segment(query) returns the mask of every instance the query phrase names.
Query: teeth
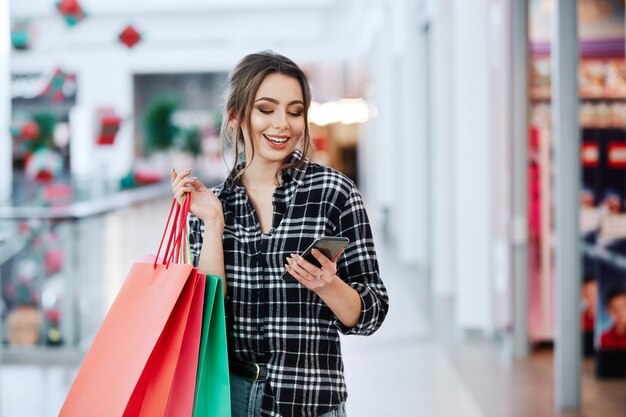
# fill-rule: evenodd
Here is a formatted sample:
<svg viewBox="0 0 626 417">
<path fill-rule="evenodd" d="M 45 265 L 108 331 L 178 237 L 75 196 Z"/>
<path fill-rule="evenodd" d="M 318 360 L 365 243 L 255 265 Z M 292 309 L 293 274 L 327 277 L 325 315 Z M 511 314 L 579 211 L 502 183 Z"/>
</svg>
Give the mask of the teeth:
<svg viewBox="0 0 626 417">
<path fill-rule="evenodd" d="M 284 143 L 289 139 L 287 138 L 279 138 L 271 136 L 265 135 L 264 135 L 267 139 L 274 143 L 280 144 Z"/>
</svg>

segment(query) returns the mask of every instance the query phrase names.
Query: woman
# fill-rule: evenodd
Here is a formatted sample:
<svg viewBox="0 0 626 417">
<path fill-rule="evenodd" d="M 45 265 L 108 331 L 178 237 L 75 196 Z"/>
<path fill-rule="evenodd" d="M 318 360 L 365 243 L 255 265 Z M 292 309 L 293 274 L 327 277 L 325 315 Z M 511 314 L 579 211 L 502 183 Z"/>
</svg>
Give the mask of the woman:
<svg viewBox="0 0 626 417">
<path fill-rule="evenodd" d="M 195 263 L 202 273 L 224 276 L 231 376 L 231 399 L 233 416 L 345 416 L 346 391 L 340 346 L 339 333 L 368 335 L 380 328 L 388 309 L 388 296 L 380 277 L 370 226 L 360 193 L 347 177 L 327 167 L 310 162 L 307 157 L 312 148 L 308 125 L 308 113 L 311 97 L 308 82 L 302 70 L 288 58 L 270 51 L 247 55 L 232 71 L 226 99 L 222 130 L 223 139 L 232 141 L 235 155 L 241 155 L 225 182 L 210 191 L 187 170 L 179 174 L 172 170 L 173 191 L 178 200 L 187 192 L 192 196 L 190 227 L 190 240 Z M 342 255 L 330 260 L 315 250 L 321 269 L 298 256 L 319 236 L 342 236 L 350 239 Z M 281 277 L 288 271 L 297 281 L 289 282 Z"/>
</svg>

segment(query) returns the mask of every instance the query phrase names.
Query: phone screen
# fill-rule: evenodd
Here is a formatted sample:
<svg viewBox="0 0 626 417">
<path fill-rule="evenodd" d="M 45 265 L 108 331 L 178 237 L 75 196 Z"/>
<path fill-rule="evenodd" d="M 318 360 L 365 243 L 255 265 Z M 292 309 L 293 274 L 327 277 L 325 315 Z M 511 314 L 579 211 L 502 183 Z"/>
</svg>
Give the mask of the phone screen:
<svg viewBox="0 0 626 417">
<path fill-rule="evenodd" d="M 349 242 L 349 239 L 344 237 L 329 237 L 323 236 L 316 239 L 301 255 L 304 259 L 320 268 L 320 264 L 312 253 L 312 249 L 317 249 L 325 256 L 329 259 L 333 259 Z M 287 281 L 298 281 L 290 275 L 288 271 L 283 274 L 283 279 Z"/>
</svg>

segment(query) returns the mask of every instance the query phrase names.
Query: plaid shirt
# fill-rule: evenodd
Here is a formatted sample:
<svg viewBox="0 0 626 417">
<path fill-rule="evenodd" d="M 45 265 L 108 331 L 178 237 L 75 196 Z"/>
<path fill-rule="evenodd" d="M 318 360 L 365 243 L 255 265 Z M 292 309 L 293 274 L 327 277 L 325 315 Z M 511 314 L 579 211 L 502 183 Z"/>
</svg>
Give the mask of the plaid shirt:
<svg viewBox="0 0 626 417">
<path fill-rule="evenodd" d="M 261 410 L 263 416 L 317 416 L 332 410 L 347 398 L 341 354 L 339 333 L 368 335 L 380 328 L 388 309 L 388 296 L 380 276 L 371 230 L 362 198 L 354 183 L 342 174 L 325 166 L 307 162 L 303 168 L 282 170 L 282 184 L 274 191 L 272 228 L 268 234 L 262 234 L 255 211 L 242 186 L 229 180 L 212 190 L 222 202 L 225 221 L 223 242 L 228 293 L 226 304 L 230 356 L 234 359 L 267 364 L 268 374 Z M 348 328 L 341 324 L 326 304 L 314 293 L 297 282 L 286 282 L 281 278 L 287 258 L 291 253 L 302 253 L 318 236 L 345 236 L 351 240 L 337 264 L 337 275 L 355 289 L 361 298 L 362 309 L 357 326 Z M 190 222 L 190 240 L 195 266 L 198 262 L 204 229 L 203 222 L 191 215 Z M 298 149 L 291 159 L 300 155 Z"/>
</svg>

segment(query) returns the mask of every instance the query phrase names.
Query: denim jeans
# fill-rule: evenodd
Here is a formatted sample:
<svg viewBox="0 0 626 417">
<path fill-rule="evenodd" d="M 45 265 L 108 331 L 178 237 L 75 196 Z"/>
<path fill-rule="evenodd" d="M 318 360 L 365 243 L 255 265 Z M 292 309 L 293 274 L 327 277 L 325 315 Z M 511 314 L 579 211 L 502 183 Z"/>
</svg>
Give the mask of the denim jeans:
<svg viewBox="0 0 626 417">
<path fill-rule="evenodd" d="M 231 414 L 232 417 L 260 417 L 260 411 L 263 394 L 266 381 L 259 381 L 251 382 L 230 372 Z M 317 417 L 346 417 L 345 403 L 341 403 L 337 409 Z"/>
</svg>

